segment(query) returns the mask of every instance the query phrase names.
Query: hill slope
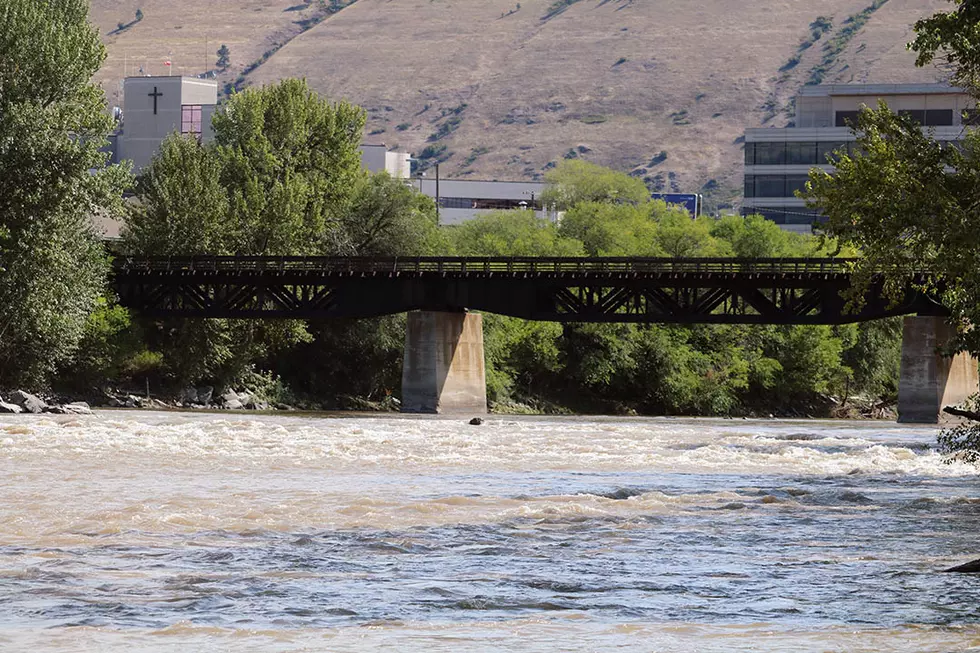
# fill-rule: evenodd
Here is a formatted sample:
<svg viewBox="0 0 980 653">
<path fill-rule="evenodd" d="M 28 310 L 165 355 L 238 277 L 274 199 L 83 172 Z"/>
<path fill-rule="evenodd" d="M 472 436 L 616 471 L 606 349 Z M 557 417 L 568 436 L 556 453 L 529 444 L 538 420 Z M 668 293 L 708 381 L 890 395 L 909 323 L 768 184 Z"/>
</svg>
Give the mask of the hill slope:
<svg viewBox="0 0 980 653">
<path fill-rule="evenodd" d="M 316 9 L 268 0 L 214 1 L 209 29 L 224 36 L 241 65 L 278 43 L 286 43 L 246 77 L 249 83 L 266 83 L 287 76 L 304 76 L 327 96 L 347 98 L 369 109 L 368 142 L 382 142 L 444 161 L 443 175 L 503 179 L 536 178 L 560 158 L 577 156 L 638 174 L 653 188 L 708 192 L 721 205 L 738 198 L 741 179 L 741 134 L 746 127 L 786 125 L 792 96 L 807 82 L 892 82 L 935 81 L 936 70 L 916 70 L 904 47 L 915 19 L 949 5 L 942 0 L 829 0 L 819 3 L 791 0 L 522 0 L 360 0 L 304 32 L 296 27 L 297 14 L 311 14 Z M 116 74 L 120 50 L 134 47 L 126 32 L 107 41 L 114 58 L 106 76 Z M 191 29 L 187 11 L 182 13 L 183 30 Z M 100 1 L 117 9 L 128 3 Z"/>
</svg>

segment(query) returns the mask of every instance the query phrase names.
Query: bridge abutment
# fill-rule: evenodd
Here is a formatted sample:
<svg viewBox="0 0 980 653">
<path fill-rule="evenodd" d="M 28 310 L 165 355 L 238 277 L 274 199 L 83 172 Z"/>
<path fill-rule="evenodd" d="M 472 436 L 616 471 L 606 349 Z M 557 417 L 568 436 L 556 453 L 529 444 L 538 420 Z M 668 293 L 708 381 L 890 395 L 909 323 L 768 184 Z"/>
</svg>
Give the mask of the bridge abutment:
<svg viewBox="0 0 980 653">
<path fill-rule="evenodd" d="M 487 412 L 487 406 L 482 321 L 482 315 L 469 313 L 414 311 L 408 312 L 402 382 L 402 412 L 417 413 L 453 413 L 482 414 Z"/>
<path fill-rule="evenodd" d="M 948 341 L 953 334 L 944 317 L 915 317 L 904 317 L 898 408 L 898 421 L 908 423 L 938 423 L 942 407 L 961 403 L 980 388 L 977 359 L 964 352 L 951 357 L 942 356 L 936 349 Z"/>
</svg>

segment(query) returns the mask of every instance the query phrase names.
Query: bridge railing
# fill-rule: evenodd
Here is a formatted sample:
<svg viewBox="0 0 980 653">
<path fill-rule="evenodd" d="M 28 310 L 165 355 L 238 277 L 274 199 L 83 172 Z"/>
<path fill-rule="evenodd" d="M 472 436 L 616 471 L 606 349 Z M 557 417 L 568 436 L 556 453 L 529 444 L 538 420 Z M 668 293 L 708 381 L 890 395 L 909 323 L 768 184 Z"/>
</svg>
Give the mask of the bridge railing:
<svg viewBox="0 0 980 653">
<path fill-rule="evenodd" d="M 680 273 L 777 273 L 790 274 L 813 273 L 848 273 L 856 259 L 830 258 L 781 258 L 759 259 L 728 258 L 580 257 L 264 257 L 197 256 L 193 257 L 118 257 L 113 262 L 117 272 L 150 272 L 171 273 L 204 272 L 248 273 L 301 272 L 340 274 L 418 274 L 425 273 L 448 274 L 586 274 L 592 273 L 647 274 Z"/>
</svg>

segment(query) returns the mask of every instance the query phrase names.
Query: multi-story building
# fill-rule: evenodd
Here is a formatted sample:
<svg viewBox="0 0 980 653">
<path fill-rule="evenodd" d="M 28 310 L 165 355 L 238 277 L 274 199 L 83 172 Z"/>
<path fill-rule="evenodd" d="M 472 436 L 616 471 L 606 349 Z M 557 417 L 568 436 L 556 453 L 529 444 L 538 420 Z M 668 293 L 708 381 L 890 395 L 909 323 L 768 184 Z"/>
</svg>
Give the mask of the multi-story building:
<svg viewBox="0 0 980 653">
<path fill-rule="evenodd" d="M 122 127 L 114 137 L 114 160 L 132 160 L 134 172 L 138 172 L 149 163 L 164 139 L 174 132 L 197 135 L 204 143 L 212 139 L 211 119 L 217 106 L 217 81 L 179 76 L 161 77 L 129 77 L 124 80 L 124 109 Z"/>
<path fill-rule="evenodd" d="M 972 123 L 974 103 L 963 90 L 941 84 L 887 85 L 874 84 L 806 86 L 796 99 L 795 122 L 790 127 L 747 129 L 745 133 L 745 161 L 743 214 L 759 213 L 788 230 L 809 232 L 821 216 L 806 207 L 804 200 L 796 197 L 795 192 L 804 188 L 810 169 L 817 167 L 827 171 L 833 170 L 826 156 L 837 150 L 853 152 L 855 136 L 849 127 L 856 119 L 862 107 L 876 107 L 879 100 L 884 100 L 892 111 L 910 116 L 932 132 L 937 140 L 956 141 L 960 139 L 965 125 Z"/>
</svg>

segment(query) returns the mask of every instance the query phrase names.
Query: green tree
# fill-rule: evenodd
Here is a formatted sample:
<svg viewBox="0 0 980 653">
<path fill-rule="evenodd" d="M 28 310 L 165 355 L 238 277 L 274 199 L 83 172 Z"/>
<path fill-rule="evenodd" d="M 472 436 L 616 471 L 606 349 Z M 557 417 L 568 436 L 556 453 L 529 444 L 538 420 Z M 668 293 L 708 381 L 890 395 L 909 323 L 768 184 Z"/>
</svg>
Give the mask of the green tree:
<svg viewBox="0 0 980 653">
<path fill-rule="evenodd" d="M 107 155 L 101 151 L 114 124 L 105 111 L 103 92 L 90 81 L 107 55 L 95 27 L 88 22 L 88 3 L 82 0 L 8 0 L 0 6 L 0 269 L 0 304 L 5 308 L 0 316 L 0 385 L 43 384 L 57 365 L 71 358 L 84 334 L 87 321 L 103 290 L 106 270 L 105 256 L 90 223 L 95 213 L 114 215 L 121 211 L 121 192 L 130 181 L 126 170 L 117 166 L 106 167 Z"/>
<path fill-rule="evenodd" d="M 344 215 L 343 222 L 352 253 L 362 256 L 370 255 L 385 256 L 419 256 L 444 251 L 447 246 L 444 233 L 438 229 L 436 207 L 433 199 L 417 192 L 402 181 L 384 172 L 361 177 L 356 181 L 350 210 Z"/>
<path fill-rule="evenodd" d="M 558 228 L 549 220 L 537 217 L 533 211 L 504 211 L 486 213 L 463 224 L 449 228 L 447 232 L 455 252 L 461 256 L 582 256 L 584 252 L 580 241 L 562 236 Z"/>
<path fill-rule="evenodd" d="M 642 181 L 623 173 L 577 159 L 561 161 L 556 167 L 545 174 L 547 186 L 542 196 L 542 203 L 560 210 L 564 210 L 584 202 L 608 202 L 641 204 L 649 201 L 650 193 Z"/>
<path fill-rule="evenodd" d="M 144 17 L 142 10 L 139 8 L 137 8 L 135 14 L 135 21 L 138 22 L 142 21 Z"/>
<path fill-rule="evenodd" d="M 194 139 L 173 135 L 137 180 L 137 204 L 127 217 L 126 245 L 133 253 L 157 255 L 219 254 L 270 255 L 296 255 L 353 254 L 365 234 L 347 230 L 355 224 L 350 215 L 363 183 L 358 146 L 364 123 L 364 111 L 344 102 L 333 104 L 319 97 L 302 80 L 285 80 L 278 84 L 234 94 L 214 118 L 215 143 L 202 145 Z M 161 321 L 145 328 L 151 348 L 163 351 L 172 382 L 188 383 L 203 380 L 233 384 L 245 378 L 254 364 L 263 362 L 312 337 L 300 321 L 265 322 L 226 320 Z M 410 222 L 399 205 L 384 212 L 394 225 Z"/>
<path fill-rule="evenodd" d="M 353 254 L 355 244 L 342 227 L 342 218 L 350 208 L 356 183 L 361 174 L 359 146 L 366 116 L 362 109 L 346 102 L 330 103 L 313 91 L 304 80 L 287 79 L 276 84 L 260 88 L 251 88 L 233 95 L 213 119 L 215 140 L 222 163 L 222 183 L 228 195 L 230 213 L 237 239 L 233 247 L 235 253 L 253 255 L 298 255 Z"/>
<path fill-rule="evenodd" d="M 221 182 L 222 164 L 213 148 L 202 147 L 195 138 L 174 133 L 163 141 L 159 150 L 138 180 L 136 191 L 139 202 L 127 215 L 123 239 L 126 249 L 136 253 L 164 256 L 206 254 L 217 255 L 231 254 L 239 238 L 234 232 L 234 222 L 230 220 L 228 195 Z"/>
<path fill-rule="evenodd" d="M 216 63 L 217 67 L 223 70 L 227 69 L 230 65 L 230 56 L 231 52 L 226 44 L 222 44 L 217 53 L 217 61 Z"/>
</svg>

